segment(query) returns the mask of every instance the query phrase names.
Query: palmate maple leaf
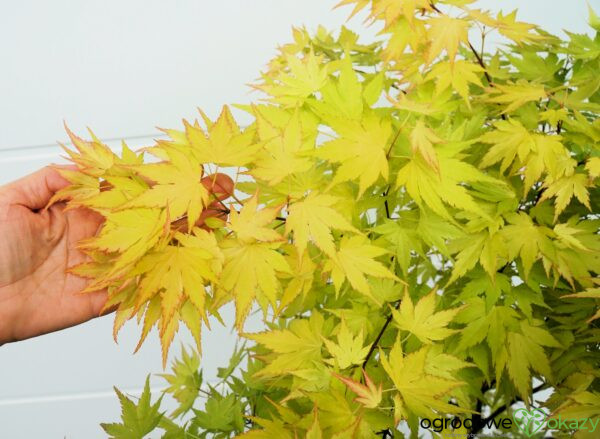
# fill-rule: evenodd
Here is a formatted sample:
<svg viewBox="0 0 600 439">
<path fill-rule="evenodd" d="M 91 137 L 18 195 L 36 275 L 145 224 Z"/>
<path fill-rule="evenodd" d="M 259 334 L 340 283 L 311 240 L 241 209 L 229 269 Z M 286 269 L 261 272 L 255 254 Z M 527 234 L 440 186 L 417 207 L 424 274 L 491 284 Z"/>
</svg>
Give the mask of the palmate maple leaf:
<svg viewBox="0 0 600 439">
<path fill-rule="evenodd" d="M 370 297 L 377 302 L 377 299 L 373 297 L 365 275 L 381 278 L 386 278 L 400 281 L 393 273 L 380 262 L 374 259 L 387 253 L 386 249 L 372 245 L 367 238 L 361 235 L 356 235 L 351 237 L 345 236 L 341 239 L 339 249 L 334 257 L 328 259 L 323 268 L 323 272 L 331 272 L 331 276 L 335 287 L 338 293 L 346 279 L 354 289 Z"/>
<path fill-rule="evenodd" d="M 263 74 L 262 77 L 264 83 L 252 86 L 263 91 L 272 97 L 271 100 L 286 106 L 292 107 L 302 103 L 306 98 L 322 88 L 326 83 L 328 73 L 327 69 L 322 66 L 323 55 L 316 56 L 312 50 L 302 59 L 300 59 L 294 55 L 286 54 L 285 57 L 290 72 L 281 72 L 274 77 L 271 77 Z"/>
<path fill-rule="evenodd" d="M 382 383 L 377 386 L 363 369 L 362 372 L 365 380 L 365 384 L 355 381 L 351 379 L 335 373 L 333 375 L 345 384 L 350 389 L 358 396 L 353 400 L 359 403 L 366 408 L 373 409 L 379 406 L 382 399 L 383 393 Z"/>
<path fill-rule="evenodd" d="M 362 329 L 355 338 L 352 333 L 347 327 L 343 318 L 342 318 L 337 335 L 337 344 L 325 338 L 323 340 L 328 350 L 333 358 L 325 361 L 333 365 L 337 365 L 341 369 L 345 369 L 353 365 L 357 365 L 361 364 L 369 351 L 370 347 L 369 345 L 364 346 L 364 335 Z"/>
<path fill-rule="evenodd" d="M 253 106 L 260 137 L 267 138 L 262 141 L 263 145 L 261 151 L 255 156 L 253 169 L 247 172 L 258 179 L 265 180 L 272 186 L 276 185 L 289 176 L 304 173 L 312 168 L 314 164 L 312 160 L 301 155 L 301 151 L 309 151 L 313 149 L 316 135 L 316 126 L 310 122 L 303 125 L 297 109 L 290 115 L 289 119 L 282 129 L 272 123 L 276 121 L 268 119 L 269 114 Z"/>
<path fill-rule="evenodd" d="M 392 133 L 392 126 L 389 118 L 382 117 L 365 105 L 365 99 L 372 99 L 370 87 L 372 83 L 366 85 L 359 81 L 353 69 L 350 56 L 346 55 L 341 61 L 340 78 L 322 89 L 322 100 L 311 99 L 309 103 L 312 110 L 330 127 L 337 133 L 338 137 L 324 143 L 312 151 L 305 152 L 306 156 L 317 157 L 340 165 L 336 170 L 331 186 L 347 181 L 358 180 L 359 186 L 358 197 L 381 176 L 385 181 L 388 177 L 389 171 L 388 161 L 386 156 L 390 149 L 389 141 Z M 379 92 L 373 95 L 378 96 Z"/>
<path fill-rule="evenodd" d="M 200 163 L 211 163 L 221 166 L 244 166 L 253 160 L 256 153 L 263 145 L 254 141 L 255 133 L 253 126 L 241 131 L 230 111 L 228 106 L 223 106 L 221 113 L 214 123 L 203 113 L 201 112 L 207 128 L 206 132 L 197 123 L 193 125 L 184 120 L 185 133 L 181 133 L 170 130 L 165 130 L 174 140 L 176 144 L 186 147 L 189 145 L 192 153 Z"/>
<path fill-rule="evenodd" d="M 125 208 L 138 207 L 161 207 L 168 206 L 169 216 L 173 218 L 178 218 L 185 214 L 187 215 L 188 231 L 192 229 L 199 217 L 203 208 L 209 204 L 209 192 L 201 181 L 203 173 L 202 165 L 196 160 L 174 148 L 164 149 L 169 157 L 169 162 L 159 163 L 148 163 L 143 165 L 130 167 L 139 175 L 153 181 L 155 184 L 147 190 L 121 207 Z"/>
<path fill-rule="evenodd" d="M 504 185 L 501 181 L 488 176 L 473 166 L 457 159 L 449 157 L 447 153 L 440 154 L 440 149 L 438 149 L 438 158 L 440 170 L 437 174 L 420 154 L 413 157 L 397 174 L 396 187 L 405 186 L 408 193 L 418 205 L 426 205 L 434 212 L 444 218 L 453 221 L 451 216 L 444 204 L 445 203 L 457 208 L 478 214 L 485 217 L 487 215 L 481 208 L 467 190 L 460 182 L 487 182 Z"/>
<path fill-rule="evenodd" d="M 436 94 L 440 94 L 446 90 L 450 86 L 462 97 L 466 104 L 470 107 L 469 92 L 469 83 L 483 88 L 480 77 L 485 70 L 477 64 L 463 60 L 458 60 L 453 63 L 447 62 L 443 62 L 437 63 L 427 75 L 426 80 L 434 79 L 436 86 Z"/>
<path fill-rule="evenodd" d="M 534 101 L 538 101 L 547 97 L 547 93 L 543 85 L 529 82 L 523 79 L 514 83 L 500 84 L 495 84 L 487 90 L 490 96 L 487 100 L 487 102 L 500 104 L 505 106 L 500 113 L 504 114 L 512 112 L 529 102 Z"/>
<path fill-rule="evenodd" d="M 163 209 L 151 208 L 133 208 L 112 213 L 107 219 L 98 236 L 80 241 L 79 248 L 85 251 L 100 251 L 118 253 L 111 265 L 110 270 L 87 287 L 85 291 L 94 291 L 102 288 L 112 281 L 115 275 L 119 275 L 123 269 L 134 263 L 156 244 L 165 233 L 166 213 Z"/>
<path fill-rule="evenodd" d="M 277 329 L 255 333 L 243 333 L 244 337 L 255 341 L 273 352 L 273 360 L 256 374 L 260 376 L 274 376 L 285 375 L 292 372 L 309 368 L 313 366 L 314 362 L 320 361 L 322 357 L 323 336 L 328 334 L 324 331 L 325 320 L 322 314 L 317 311 L 307 318 L 293 320 L 287 329 Z"/>
<path fill-rule="evenodd" d="M 331 185 L 350 180 L 358 180 L 359 186 L 358 197 L 360 197 L 369 186 L 376 182 L 379 176 L 387 181 L 389 173 L 388 161 L 386 155 L 390 147 L 389 143 L 392 132 L 392 127 L 390 121 L 379 117 L 373 114 L 368 114 L 358 123 L 341 119 L 334 121 L 330 120 L 331 127 L 341 136 L 325 143 L 314 151 L 312 155 L 340 165 L 335 172 Z"/>
<path fill-rule="evenodd" d="M 447 402 L 451 391 L 464 384 L 456 379 L 449 379 L 428 373 L 428 357 L 429 347 L 424 347 L 405 356 L 398 338 L 387 356 L 380 350 L 380 357 L 382 366 L 394 384 L 397 391 L 393 398 L 394 404 L 394 415 L 395 423 L 407 418 L 412 414 L 423 417 L 432 416 L 436 413 L 463 413 L 469 411 Z"/>
<path fill-rule="evenodd" d="M 442 311 L 435 313 L 436 298 L 437 296 L 435 289 L 419 300 L 415 307 L 408 292 L 405 293 L 400 305 L 399 310 L 392 309 L 392 313 L 394 322 L 401 330 L 410 332 L 414 335 L 422 342 L 427 344 L 444 339 L 449 336 L 457 332 L 457 330 L 446 328 L 461 309 L 460 307 Z"/>
<path fill-rule="evenodd" d="M 556 180 L 548 179 L 544 182 L 543 186 L 544 190 L 538 202 L 540 203 L 547 199 L 555 197 L 555 208 L 554 221 L 556 221 L 561 212 L 567 207 L 573 197 L 583 204 L 588 210 L 591 210 L 589 199 L 588 187 L 589 183 L 586 175 L 582 173 L 575 173 L 569 176 L 564 176 Z"/>
<path fill-rule="evenodd" d="M 313 191 L 305 199 L 290 203 L 288 210 L 288 215 L 286 219 L 285 234 L 287 235 L 293 232 L 294 242 L 298 249 L 298 254 L 303 254 L 309 240 L 312 239 L 317 247 L 321 249 L 329 255 L 335 254 L 335 245 L 331 230 L 334 229 L 359 233 L 357 229 L 339 212 L 335 208 L 335 203 L 340 200 L 338 197 Z"/>
<path fill-rule="evenodd" d="M 430 63 L 445 50 L 450 61 L 453 62 L 459 47 L 461 43 L 468 43 L 468 37 L 469 21 L 464 19 L 451 17 L 447 15 L 442 16 L 429 19 L 430 28 L 427 30 L 431 40 L 427 59 Z"/>
<path fill-rule="evenodd" d="M 101 426 L 111 439 L 141 439 L 154 430 L 159 423 L 163 415 L 159 410 L 162 396 L 153 404 L 151 404 L 151 398 L 149 380 L 148 376 L 142 393 L 137 403 L 130 399 L 115 387 L 114 389 L 119 399 L 121 406 L 121 411 L 122 423 L 102 423 Z"/>
<path fill-rule="evenodd" d="M 183 304 L 188 300 L 196 309 L 196 313 L 202 320 L 207 320 L 205 309 L 206 284 L 216 282 L 222 268 L 224 257 L 213 234 L 195 227 L 193 235 L 178 233 L 174 235 L 179 245 L 170 245 L 147 254 L 137 263 L 131 275 L 143 275 L 139 283 L 135 306 L 135 310 L 156 296 L 160 297 L 160 328 L 163 332 L 175 318 L 175 313 L 180 309 L 182 315 L 192 310 L 184 310 Z M 197 342 L 200 340 L 201 320 L 197 320 L 196 324 L 188 325 Z M 166 360 L 170 344 L 170 338 L 161 338 L 163 353 L 163 363 Z M 146 326 L 142 335 L 142 340 L 147 332 Z"/>
<path fill-rule="evenodd" d="M 419 153 L 426 162 L 437 172 L 439 172 L 439 162 L 433 145 L 436 143 L 440 143 L 444 141 L 437 136 L 433 130 L 426 126 L 422 119 L 419 119 L 413 128 L 410 134 L 411 150 L 412 148 L 413 153 Z"/>
<path fill-rule="evenodd" d="M 283 255 L 276 250 L 283 244 L 284 239 L 277 231 L 267 226 L 273 222 L 281 207 L 274 207 L 257 209 L 258 193 L 247 200 L 239 213 L 232 208 L 228 225 L 235 237 L 224 240 L 221 244 L 225 259 L 220 286 L 223 290 L 233 294 L 236 306 L 236 326 L 241 329 L 254 299 L 258 299 L 264 312 L 270 303 L 274 311 L 278 309 L 276 302 L 278 292 L 281 288 L 277 275 L 278 271 L 290 273 L 291 269 Z"/>
</svg>

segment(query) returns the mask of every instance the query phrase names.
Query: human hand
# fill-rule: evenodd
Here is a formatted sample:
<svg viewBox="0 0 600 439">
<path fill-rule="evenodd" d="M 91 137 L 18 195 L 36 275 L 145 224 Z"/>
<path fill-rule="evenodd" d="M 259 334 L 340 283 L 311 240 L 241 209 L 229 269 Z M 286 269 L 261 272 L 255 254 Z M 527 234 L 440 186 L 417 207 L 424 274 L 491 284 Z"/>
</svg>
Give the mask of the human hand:
<svg viewBox="0 0 600 439">
<path fill-rule="evenodd" d="M 83 208 L 65 210 L 65 203 L 57 203 L 45 209 L 46 205 L 55 193 L 70 184 L 52 167 L 46 167 L 30 175 L 0 188 L 0 344 L 24 339 L 77 325 L 98 316 L 106 303 L 106 291 L 78 294 L 88 285 L 89 281 L 68 272 L 69 268 L 86 261 L 87 257 L 76 246 L 80 240 L 94 236 L 102 224 L 102 217 L 93 211 Z M 221 200 L 227 198 L 233 190 L 233 181 L 223 173 L 202 178 L 203 184 Z M 214 201 L 203 213 L 197 225 L 201 225 L 207 217 L 221 217 L 225 214 L 218 208 L 218 201 Z"/>
</svg>

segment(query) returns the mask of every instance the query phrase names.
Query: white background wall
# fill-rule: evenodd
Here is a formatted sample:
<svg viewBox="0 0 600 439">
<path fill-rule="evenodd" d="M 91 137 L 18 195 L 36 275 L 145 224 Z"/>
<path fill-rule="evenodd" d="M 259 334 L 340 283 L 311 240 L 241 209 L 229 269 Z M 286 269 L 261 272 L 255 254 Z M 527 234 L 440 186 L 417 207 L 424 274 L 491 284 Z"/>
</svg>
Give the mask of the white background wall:
<svg viewBox="0 0 600 439">
<path fill-rule="evenodd" d="M 88 124 L 99 137 L 116 144 L 116 139 L 125 139 L 133 146 L 147 145 L 158 132 L 154 127 L 179 127 L 181 118 L 194 118 L 196 105 L 215 117 L 223 103 L 246 102 L 256 97 L 245 84 L 254 80 L 267 61 L 275 54 L 276 45 L 291 41 L 291 26 L 305 24 L 313 30 L 319 22 L 333 29 L 345 21 L 349 8 L 331 10 L 334 0 L 225 0 L 218 2 L 203 0 L 86 0 L 22 0 L 0 3 L 0 185 L 61 158 L 55 141 L 66 140 L 61 121 L 66 120 L 74 131 L 82 134 Z M 118 346 L 111 339 L 112 315 L 77 327 L 0 348 L 0 439 L 104 438 L 98 422 L 117 420 L 119 411 L 112 385 L 134 392 L 143 384 L 146 373 L 162 371 L 157 335 L 152 333 L 139 353 L 131 355 L 140 330 L 131 323 L 122 328 Z M 522 19 L 539 23 L 557 34 L 563 28 L 585 32 L 586 4 L 583 0 L 504 0 L 479 2 L 485 7 L 511 9 L 519 5 Z M 234 339 L 228 328 L 218 328 L 213 334 L 204 336 L 204 363 L 209 378 L 226 361 Z M 600 0 L 589 1 L 600 14 Z M 359 29 L 360 21 L 354 20 L 349 27 Z M 179 338 L 187 343 L 190 337 L 184 334 Z M 159 387 L 163 380 L 152 380 Z M 176 340 L 173 351 L 179 350 Z"/>
</svg>

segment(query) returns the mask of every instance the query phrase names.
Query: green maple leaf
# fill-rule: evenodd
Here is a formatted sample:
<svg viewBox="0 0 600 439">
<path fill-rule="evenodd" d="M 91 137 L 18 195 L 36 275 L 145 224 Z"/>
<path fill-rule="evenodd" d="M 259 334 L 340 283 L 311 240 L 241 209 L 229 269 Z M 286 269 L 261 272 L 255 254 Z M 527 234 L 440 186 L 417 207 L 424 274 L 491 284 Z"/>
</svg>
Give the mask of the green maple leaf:
<svg viewBox="0 0 600 439">
<path fill-rule="evenodd" d="M 172 412 L 170 416 L 174 418 L 183 414 L 189 411 L 197 398 L 202 384 L 202 374 L 199 369 L 200 365 L 200 356 L 195 352 L 188 353 L 186 349 L 182 348 L 181 358 L 175 361 L 172 368 L 173 374 L 164 374 L 160 375 L 170 384 L 165 392 L 171 393 L 175 399 L 179 402 L 179 407 Z"/>
<path fill-rule="evenodd" d="M 234 394 L 230 394 L 226 396 L 222 396 L 213 390 L 212 395 L 207 401 L 203 410 L 194 410 L 196 416 L 193 422 L 194 426 L 199 427 L 207 431 L 230 432 L 243 430 L 244 425 L 243 410 L 240 402 Z"/>
<path fill-rule="evenodd" d="M 163 414 L 159 412 L 162 396 L 158 400 L 155 404 L 151 405 L 151 396 L 148 376 L 141 396 L 137 404 L 132 400 L 127 397 L 115 387 L 114 389 L 120 401 L 122 412 L 122 423 L 102 423 L 101 425 L 105 432 L 110 435 L 111 439 L 142 439 L 156 428 L 161 420 Z"/>
</svg>

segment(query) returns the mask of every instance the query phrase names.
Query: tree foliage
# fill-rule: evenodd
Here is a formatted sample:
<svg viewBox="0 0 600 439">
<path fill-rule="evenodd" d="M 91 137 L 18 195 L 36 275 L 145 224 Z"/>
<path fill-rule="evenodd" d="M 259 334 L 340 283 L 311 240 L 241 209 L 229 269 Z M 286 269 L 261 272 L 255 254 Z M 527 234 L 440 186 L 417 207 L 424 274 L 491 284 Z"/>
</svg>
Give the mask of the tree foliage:
<svg viewBox="0 0 600 439">
<path fill-rule="evenodd" d="M 79 244 L 91 259 L 72 271 L 92 279 L 88 291 L 107 288 L 110 296 L 107 307 L 116 307 L 115 334 L 126 320 L 137 317 L 142 324 L 142 340 L 157 325 L 166 362 L 169 345 L 182 322 L 195 336 L 198 352 L 185 353 L 166 380 L 180 406 L 169 419 L 150 406 L 145 392 L 138 409 L 120 393 L 125 423 L 104 426 L 115 438 L 127 431 L 139 438 L 157 424 L 166 437 L 321 438 L 399 437 L 408 432 L 417 437 L 420 418 L 472 417 L 474 433 L 483 427 L 486 413 L 510 415 L 514 403 L 534 404 L 534 392 L 546 388 L 553 393 L 543 405 L 552 412 L 600 416 L 599 342 L 600 204 L 600 19 L 590 11 L 592 35 L 569 33 L 563 40 L 509 14 L 481 10 L 473 0 L 342 0 L 338 6 L 348 5 L 380 29 L 378 40 L 365 45 L 345 26 L 336 37 L 321 27 L 314 35 L 298 27 L 254 85 L 265 97 L 252 104 L 234 106 L 252 116 L 253 122 L 241 128 L 227 105 L 215 121 L 201 111 L 200 121 L 185 122 L 183 128 L 165 130 L 167 137 L 136 153 L 125 146 L 118 156 L 94 137 L 88 141 L 69 133 L 76 150 L 67 150 L 78 169 L 61 172 L 73 184 L 58 195 L 74 207 L 89 207 L 106 217 L 99 235 Z M 200 362 L 201 328 L 229 301 L 235 305 L 235 326 L 247 341 L 234 355 L 229 366 L 220 370 L 221 386 L 201 385 Z M 263 313 L 264 332 L 245 333 L 244 322 L 254 308 Z M 234 176 L 234 190 L 214 190 L 218 171 Z M 502 45 L 484 46 L 488 34 L 502 38 Z"/>
</svg>

